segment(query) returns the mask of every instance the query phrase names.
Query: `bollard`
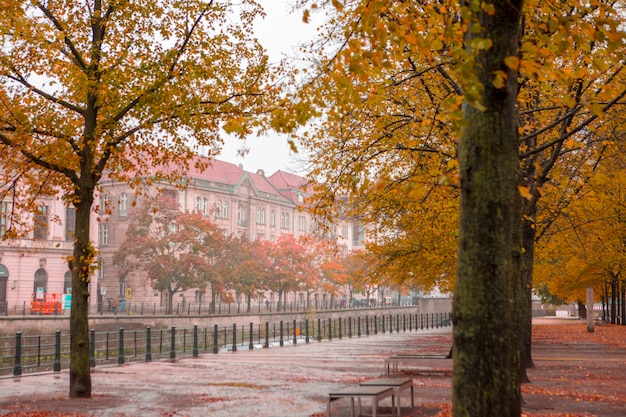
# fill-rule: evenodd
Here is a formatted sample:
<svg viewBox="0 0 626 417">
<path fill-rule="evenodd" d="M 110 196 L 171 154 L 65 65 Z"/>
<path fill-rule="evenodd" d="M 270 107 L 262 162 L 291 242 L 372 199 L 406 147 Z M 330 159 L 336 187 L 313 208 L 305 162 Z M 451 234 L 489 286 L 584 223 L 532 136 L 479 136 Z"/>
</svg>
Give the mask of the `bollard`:
<svg viewBox="0 0 626 417">
<path fill-rule="evenodd" d="M 342 339 L 342 333 L 343 335 L 342 328 L 342 323 L 343 319 L 340 317 L 338 321 L 338 338 L 341 339 Z"/>
<path fill-rule="evenodd" d="M 347 318 L 348 322 L 348 337 L 351 338 L 352 338 L 352 317 L 349 317 Z"/>
<path fill-rule="evenodd" d="M 151 347 L 151 328 L 149 325 L 146 329 L 146 350 L 145 361 L 147 362 L 151 362 L 152 360 Z"/>
<path fill-rule="evenodd" d="M 357 321 L 357 336 L 360 337 L 361 337 L 361 318 L 362 317 L 358 316 Z"/>
<path fill-rule="evenodd" d="M 305 343 L 309 343 L 309 318 L 305 319 Z"/>
<path fill-rule="evenodd" d="M 213 344 L 213 353 L 216 354 L 218 353 L 218 324 L 214 325 Z"/>
<path fill-rule="evenodd" d="M 381 333 L 385 334 L 385 316 L 383 315 L 381 315 Z"/>
<path fill-rule="evenodd" d="M 322 319 L 318 318 L 318 342 L 321 342 L 321 320 Z"/>
<path fill-rule="evenodd" d="M 14 362 L 13 375 L 16 376 L 22 375 L 21 359 L 22 333 L 20 332 L 16 332 L 15 353 L 15 358 Z"/>
<path fill-rule="evenodd" d="M 403 314 L 403 332 L 406 332 L 407 328 L 406 323 L 406 316 L 407 315 Z"/>
<path fill-rule="evenodd" d="M 281 348 L 284 344 L 283 335 L 283 322 L 281 319 L 279 326 L 279 344 Z"/>
<path fill-rule="evenodd" d="M 199 354 L 198 353 L 198 330 L 197 325 L 194 325 L 193 330 L 193 342 L 192 357 L 194 358 L 198 358 Z"/>
<path fill-rule="evenodd" d="M 370 317 L 368 316 L 366 316 L 365 320 L 366 332 L 366 336 L 369 336 L 370 332 L 369 331 L 369 322 Z"/>
<path fill-rule="evenodd" d="M 293 320 L 293 344 L 296 345 L 297 343 L 297 331 L 296 320 Z"/>
<path fill-rule="evenodd" d="M 236 340 L 236 324 L 233 324 L 233 328 L 232 343 L 232 352 L 236 352 L 237 351 Z M 230 309 L 230 305 L 229 303 L 229 307 Z"/>
<path fill-rule="evenodd" d="M 270 322 L 266 321 L 265 326 L 265 341 L 264 348 L 269 348 L 269 323 Z"/>
<path fill-rule="evenodd" d="M 253 350 L 254 345 L 253 344 L 253 324 L 251 321 L 249 324 L 249 350 Z"/>
<path fill-rule="evenodd" d="M 93 368 L 96 366 L 95 355 L 95 330 L 91 328 L 90 333 L 90 350 L 89 348 L 90 354 L 90 367 Z"/>
<path fill-rule="evenodd" d="M 61 331 L 57 330 L 55 334 L 55 359 L 53 369 L 56 373 L 61 371 Z"/>
<path fill-rule="evenodd" d="M 375 315 L 374 318 L 374 334 L 377 335 L 378 327 L 378 322 L 377 315 Z"/>
<path fill-rule="evenodd" d="M 123 328 L 119 328 L 118 347 L 118 365 L 120 365 L 124 364 L 124 332 Z"/>
<path fill-rule="evenodd" d="M 328 320 L 328 340 L 331 341 L 332 339 L 332 320 L 330 317 Z"/>
<path fill-rule="evenodd" d="M 176 347 L 175 336 L 176 332 L 175 330 L 175 326 L 172 326 L 171 329 L 171 338 L 170 355 L 170 359 L 174 360 L 176 357 Z"/>
</svg>

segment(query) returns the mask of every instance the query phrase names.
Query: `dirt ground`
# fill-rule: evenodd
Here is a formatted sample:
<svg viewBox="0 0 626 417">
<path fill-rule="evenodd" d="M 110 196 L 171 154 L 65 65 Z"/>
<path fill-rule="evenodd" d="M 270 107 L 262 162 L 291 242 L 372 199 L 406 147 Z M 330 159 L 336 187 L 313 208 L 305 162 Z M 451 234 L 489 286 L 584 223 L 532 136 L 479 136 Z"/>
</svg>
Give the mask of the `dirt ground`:
<svg viewBox="0 0 626 417">
<path fill-rule="evenodd" d="M 100 417 L 152 416 L 159 417 L 188 416 L 242 417 L 261 416 L 326 417 L 327 392 L 384 375 L 383 359 L 393 354 L 422 353 L 447 353 L 451 344 L 451 328 L 435 329 L 347 338 L 266 349 L 204 355 L 199 358 L 95 368 L 92 373 L 93 395 L 91 399 L 71 399 L 67 397 L 69 383 L 67 372 L 0 379 L 0 417 Z M 534 324 L 533 357 L 536 366 L 528 372 L 531 383 L 523 385 L 523 417 L 625 417 L 626 411 L 626 326 L 597 326 L 595 333 L 587 333 L 585 324 L 577 320 L 539 319 Z M 411 409 L 407 393 L 402 398 L 402 416 L 421 417 L 443 417 L 451 415 L 451 360 L 438 359 L 401 367 L 397 376 L 412 378 L 415 388 L 415 408 Z M 349 399 L 332 402 L 332 416 L 343 417 L 350 415 Z M 378 415 L 391 416 L 391 401 L 387 399 L 380 403 Z M 363 401 L 362 414 L 372 415 L 370 401 Z"/>
</svg>

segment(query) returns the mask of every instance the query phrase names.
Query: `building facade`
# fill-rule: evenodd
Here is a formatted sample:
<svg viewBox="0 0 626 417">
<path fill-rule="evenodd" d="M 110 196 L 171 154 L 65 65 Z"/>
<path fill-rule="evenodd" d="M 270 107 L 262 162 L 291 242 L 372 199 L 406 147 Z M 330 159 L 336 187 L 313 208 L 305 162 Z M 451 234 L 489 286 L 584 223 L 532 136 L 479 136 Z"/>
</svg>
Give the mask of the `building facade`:
<svg viewBox="0 0 626 417">
<path fill-rule="evenodd" d="M 306 199 L 312 195 L 305 178 L 281 170 L 268 177 L 261 171 L 254 173 L 244 171 L 241 166 L 213 159 L 208 168 L 202 171 L 190 168 L 185 178 L 185 187 L 181 188 L 164 183 L 150 185 L 153 189 L 162 188 L 176 198 L 182 211 L 201 213 L 220 227 L 225 235 L 245 236 L 249 239 L 275 241 L 281 234 L 292 234 L 297 237 L 316 233 L 316 226 L 310 214 L 301 209 Z M 65 260 L 72 252 L 73 208 L 66 207 L 61 198 L 42 201 L 42 210 L 30 238 L 18 242 L 0 241 L 0 309 L 29 311 L 32 301 L 39 299 L 63 299 L 71 292 L 71 276 Z M 134 190 L 127 184 L 105 179 L 101 183 L 102 191 L 97 199 L 98 209 L 94 208 L 92 219 L 92 239 L 99 251 L 99 267 L 90 283 L 91 305 L 92 311 L 108 311 L 126 303 L 141 304 L 162 307 L 166 302 L 165 295 L 151 288 L 142 272 L 121 275 L 113 261 L 113 256 L 124 241 L 136 198 Z M 362 228 L 351 223 L 336 224 L 335 234 L 339 244 L 346 252 L 363 245 Z M 208 295 L 196 289 L 180 294 L 183 302 L 202 302 Z M 0 215 L 0 236 L 10 220 L 8 213 L 10 202 L 3 200 Z M 274 294 L 267 294 L 269 300 Z"/>
</svg>

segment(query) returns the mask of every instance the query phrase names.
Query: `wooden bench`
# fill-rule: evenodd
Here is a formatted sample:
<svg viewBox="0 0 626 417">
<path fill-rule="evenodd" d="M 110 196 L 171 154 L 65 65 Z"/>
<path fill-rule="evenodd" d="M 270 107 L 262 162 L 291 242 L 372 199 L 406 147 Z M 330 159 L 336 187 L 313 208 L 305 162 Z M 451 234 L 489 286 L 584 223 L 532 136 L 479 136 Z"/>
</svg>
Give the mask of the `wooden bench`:
<svg viewBox="0 0 626 417">
<path fill-rule="evenodd" d="M 372 413 L 373 417 L 376 417 L 377 413 L 378 402 L 383 399 L 392 396 L 392 416 L 395 409 L 394 388 L 389 386 L 367 386 L 357 385 L 330 392 L 329 394 L 327 410 L 329 417 L 331 416 L 331 402 L 338 399 L 345 398 L 351 398 L 351 413 L 352 417 L 355 417 L 354 410 L 354 399 L 358 397 L 359 416 L 361 412 L 361 398 L 372 398 Z"/>
<path fill-rule="evenodd" d="M 396 355 L 386 358 L 384 362 L 385 371 L 388 376 L 392 372 L 398 372 L 398 363 L 410 363 L 421 362 L 425 360 L 432 359 L 451 359 L 451 355 L 423 354 L 418 354 L 414 355 Z"/>
<path fill-rule="evenodd" d="M 381 386 L 392 387 L 395 392 L 395 398 L 397 398 L 397 403 L 398 407 L 397 412 L 397 416 L 401 416 L 401 391 L 405 390 L 410 388 L 411 400 L 411 408 L 414 408 L 414 395 L 413 378 L 378 378 L 372 380 L 360 383 L 361 386 Z"/>
</svg>

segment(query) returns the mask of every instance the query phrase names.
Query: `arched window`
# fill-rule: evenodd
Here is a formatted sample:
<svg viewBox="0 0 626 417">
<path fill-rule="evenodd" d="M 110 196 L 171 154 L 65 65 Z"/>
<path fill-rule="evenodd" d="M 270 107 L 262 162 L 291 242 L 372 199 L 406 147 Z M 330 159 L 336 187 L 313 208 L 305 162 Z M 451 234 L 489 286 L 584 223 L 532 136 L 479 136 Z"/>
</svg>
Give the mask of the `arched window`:
<svg viewBox="0 0 626 417">
<path fill-rule="evenodd" d="M 71 271 L 66 271 L 64 278 L 63 293 L 66 294 L 71 294 L 72 290 L 72 275 Z"/>
<path fill-rule="evenodd" d="M 3 303 L 7 301 L 7 285 L 9 276 L 9 272 L 5 265 L 1 264 L 0 265 L 0 303 Z"/>
<path fill-rule="evenodd" d="M 47 285 L 48 275 L 45 269 L 39 267 L 34 275 L 34 288 L 33 292 L 37 294 L 42 294 L 38 297 L 43 297 L 43 293 L 47 292 Z"/>
</svg>

